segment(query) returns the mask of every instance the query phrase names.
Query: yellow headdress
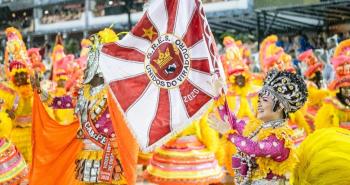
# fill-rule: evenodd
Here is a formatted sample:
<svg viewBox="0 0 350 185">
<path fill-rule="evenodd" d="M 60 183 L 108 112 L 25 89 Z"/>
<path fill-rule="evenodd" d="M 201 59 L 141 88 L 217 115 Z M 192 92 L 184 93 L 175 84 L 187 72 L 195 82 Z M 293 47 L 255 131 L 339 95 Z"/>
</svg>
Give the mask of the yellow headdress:
<svg viewBox="0 0 350 185">
<path fill-rule="evenodd" d="M 291 185 L 296 185 L 346 185 L 350 184 L 350 131 L 340 128 L 331 128 L 321 129 L 308 136 L 297 150 L 299 160 L 291 177 Z"/>
</svg>

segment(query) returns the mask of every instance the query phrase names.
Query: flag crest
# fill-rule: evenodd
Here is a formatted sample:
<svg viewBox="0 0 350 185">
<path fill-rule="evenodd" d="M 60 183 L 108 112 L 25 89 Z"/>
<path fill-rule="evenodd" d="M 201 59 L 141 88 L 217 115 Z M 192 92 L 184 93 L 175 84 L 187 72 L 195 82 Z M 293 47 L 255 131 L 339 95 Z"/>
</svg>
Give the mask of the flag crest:
<svg viewBox="0 0 350 185">
<path fill-rule="evenodd" d="M 99 58 L 100 66 L 104 76 L 109 86 L 114 99 L 123 113 L 128 125 L 143 151 L 149 151 L 165 142 L 173 135 L 180 131 L 195 119 L 199 118 L 208 108 L 213 98 L 217 95 L 217 90 L 213 85 L 213 80 L 217 79 L 219 66 L 215 43 L 203 11 L 202 5 L 199 0 L 158 0 L 152 2 L 140 21 L 134 27 L 123 39 L 116 42 L 103 45 Z"/>
</svg>

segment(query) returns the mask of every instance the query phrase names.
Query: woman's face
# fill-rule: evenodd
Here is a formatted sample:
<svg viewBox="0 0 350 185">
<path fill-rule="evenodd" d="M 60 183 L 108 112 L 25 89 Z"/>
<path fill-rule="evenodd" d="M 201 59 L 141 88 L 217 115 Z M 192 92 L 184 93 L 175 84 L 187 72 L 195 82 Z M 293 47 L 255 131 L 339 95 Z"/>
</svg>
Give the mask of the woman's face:
<svg viewBox="0 0 350 185">
<path fill-rule="evenodd" d="M 265 122 L 268 121 L 270 121 L 276 119 L 277 114 L 281 114 L 276 111 L 276 112 L 273 111 L 274 101 L 272 95 L 271 95 L 268 93 L 260 93 L 259 95 L 257 111 L 257 118 Z"/>
</svg>

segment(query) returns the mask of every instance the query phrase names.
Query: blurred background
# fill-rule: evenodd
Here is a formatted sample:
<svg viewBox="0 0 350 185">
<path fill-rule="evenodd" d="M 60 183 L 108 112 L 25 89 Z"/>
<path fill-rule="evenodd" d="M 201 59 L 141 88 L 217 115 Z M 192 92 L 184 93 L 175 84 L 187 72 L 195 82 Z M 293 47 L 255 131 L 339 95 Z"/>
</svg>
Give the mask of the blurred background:
<svg viewBox="0 0 350 185">
<path fill-rule="evenodd" d="M 231 35 L 237 40 L 241 40 L 252 53 L 252 60 L 256 62 L 259 43 L 262 39 L 270 34 L 277 34 L 280 40 L 279 45 L 283 47 L 285 51 L 293 56 L 312 47 L 323 61 L 328 61 L 336 44 L 350 36 L 350 0 L 203 0 L 205 10 L 213 33 L 219 44 L 219 49 L 223 49 L 220 44 L 224 36 Z M 6 39 L 4 32 L 6 27 L 13 26 L 21 30 L 27 48 L 36 47 L 46 47 L 48 56 L 54 44 L 56 34 L 60 33 L 63 37 L 66 53 L 71 53 L 77 56 L 80 51 L 80 40 L 103 28 L 111 26 L 117 31 L 128 31 L 141 18 L 143 11 L 149 5 L 149 0 L 0 0 L 0 60 L 2 60 Z"/>
</svg>

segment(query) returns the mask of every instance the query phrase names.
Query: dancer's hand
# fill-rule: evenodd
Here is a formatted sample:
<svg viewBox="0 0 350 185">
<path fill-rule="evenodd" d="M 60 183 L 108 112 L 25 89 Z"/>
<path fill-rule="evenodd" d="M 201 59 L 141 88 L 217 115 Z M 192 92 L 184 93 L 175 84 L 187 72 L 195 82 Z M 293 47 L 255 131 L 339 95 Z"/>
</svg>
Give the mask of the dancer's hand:
<svg viewBox="0 0 350 185">
<path fill-rule="evenodd" d="M 227 133 L 231 130 L 231 126 L 230 124 L 219 119 L 212 113 L 210 115 L 209 113 L 208 119 L 208 123 L 211 128 L 215 130 L 221 134 L 223 134 L 223 135 Z"/>
<path fill-rule="evenodd" d="M 31 84 L 33 89 L 35 89 L 39 90 L 40 88 L 40 80 L 39 76 L 37 72 L 34 72 L 36 73 L 32 76 L 31 77 Z"/>
</svg>

